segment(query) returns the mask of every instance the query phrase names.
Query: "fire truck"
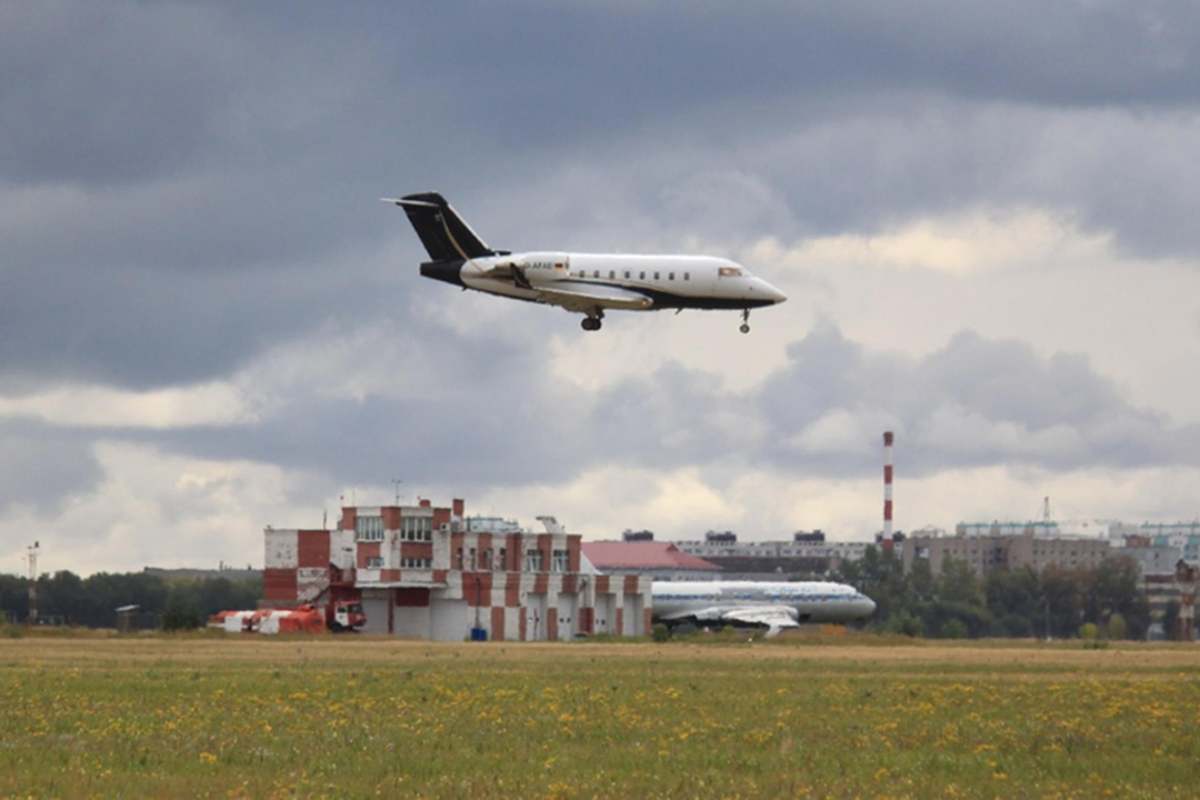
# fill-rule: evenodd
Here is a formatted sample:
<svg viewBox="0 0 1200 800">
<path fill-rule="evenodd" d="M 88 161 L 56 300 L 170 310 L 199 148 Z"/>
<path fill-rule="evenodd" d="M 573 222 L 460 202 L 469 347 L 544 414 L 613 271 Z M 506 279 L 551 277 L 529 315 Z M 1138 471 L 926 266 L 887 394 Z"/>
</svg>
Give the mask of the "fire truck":
<svg viewBox="0 0 1200 800">
<path fill-rule="evenodd" d="M 335 632 L 356 632 L 365 624 L 366 618 L 360 601 L 356 599 L 331 599 L 322 606 L 306 604 L 286 609 L 261 609 L 250 611 L 223 611 L 211 616 L 208 627 L 219 628 L 232 633 L 258 633 L 262 634 L 297 633 L 319 633 L 327 630 Z"/>
</svg>

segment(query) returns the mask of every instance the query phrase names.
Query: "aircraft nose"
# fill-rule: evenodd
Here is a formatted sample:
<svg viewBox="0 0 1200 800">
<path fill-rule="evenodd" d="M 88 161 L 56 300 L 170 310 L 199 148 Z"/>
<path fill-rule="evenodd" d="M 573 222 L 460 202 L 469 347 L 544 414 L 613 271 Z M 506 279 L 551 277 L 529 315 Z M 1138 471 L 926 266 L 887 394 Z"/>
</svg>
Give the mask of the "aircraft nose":
<svg viewBox="0 0 1200 800">
<path fill-rule="evenodd" d="M 787 301 L 786 295 L 766 281 L 760 278 L 755 278 L 755 292 L 766 299 L 773 304 L 777 304 Z"/>
</svg>

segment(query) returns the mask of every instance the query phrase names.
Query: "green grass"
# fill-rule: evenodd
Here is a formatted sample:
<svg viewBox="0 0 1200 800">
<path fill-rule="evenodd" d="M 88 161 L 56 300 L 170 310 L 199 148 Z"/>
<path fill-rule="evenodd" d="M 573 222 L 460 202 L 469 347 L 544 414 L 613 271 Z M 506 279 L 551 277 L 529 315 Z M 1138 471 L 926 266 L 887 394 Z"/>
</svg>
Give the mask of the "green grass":
<svg viewBox="0 0 1200 800">
<path fill-rule="evenodd" d="M 1021 647 L 932 646 L 889 648 L 841 643 L 819 647 L 754 644 L 438 645 L 340 637 L 281 640 L 200 637 L 41 639 L 0 640 L 0 796 L 133 797 L 145 796 L 720 797 L 1195 797 L 1200 786 L 1200 653 L 1190 648 L 1116 648 L 1106 651 Z"/>
</svg>

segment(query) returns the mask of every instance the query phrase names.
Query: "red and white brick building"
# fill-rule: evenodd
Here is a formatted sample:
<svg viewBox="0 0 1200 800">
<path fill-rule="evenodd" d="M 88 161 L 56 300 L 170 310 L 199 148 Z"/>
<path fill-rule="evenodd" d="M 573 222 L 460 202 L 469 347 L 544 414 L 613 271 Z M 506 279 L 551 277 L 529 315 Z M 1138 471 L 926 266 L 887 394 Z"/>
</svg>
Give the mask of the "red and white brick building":
<svg viewBox="0 0 1200 800">
<path fill-rule="evenodd" d="M 264 607 L 281 607 L 339 599 L 360 599 L 368 620 L 364 632 L 449 641 L 468 639 L 472 628 L 485 629 L 490 640 L 568 640 L 579 634 L 641 635 L 649 631 L 652 602 L 649 578 L 634 576 L 599 575 L 581 555 L 581 536 L 564 532 L 552 518 L 542 518 L 547 532 L 530 532 L 498 520 L 465 518 L 463 500 L 454 500 L 450 508 L 435 507 L 425 499 L 418 506 L 345 507 L 336 530 L 265 529 Z"/>
</svg>

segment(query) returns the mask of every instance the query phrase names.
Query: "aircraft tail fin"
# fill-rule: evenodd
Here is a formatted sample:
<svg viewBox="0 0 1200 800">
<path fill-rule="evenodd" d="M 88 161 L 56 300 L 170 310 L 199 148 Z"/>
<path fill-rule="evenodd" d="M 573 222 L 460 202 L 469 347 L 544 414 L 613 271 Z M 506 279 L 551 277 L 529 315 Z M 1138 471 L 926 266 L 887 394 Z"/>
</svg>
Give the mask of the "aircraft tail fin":
<svg viewBox="0 0 1200 800">
<path fill-rule="evenodd" d="M 446 261 L 463 260 L 496 254 L 471 229 L 440 194 L 433 192 L 406 195 L 401 198 L 383 198 L 382 200 L 402 207 L 433 261 Z"/>
</svg>

